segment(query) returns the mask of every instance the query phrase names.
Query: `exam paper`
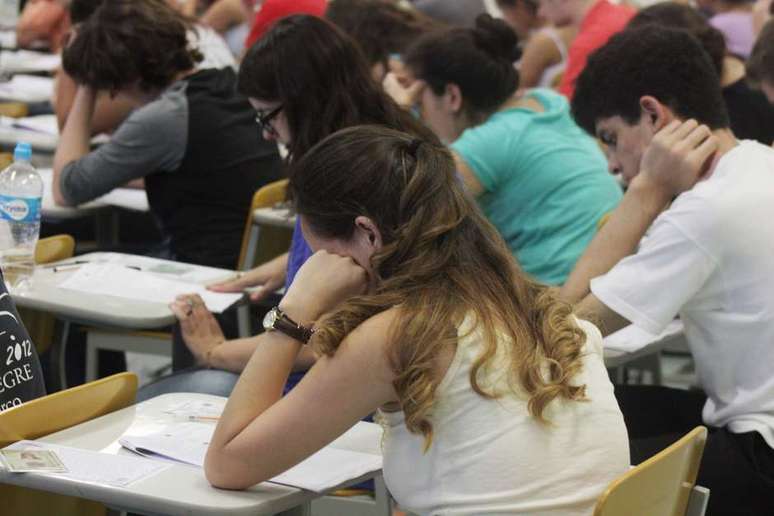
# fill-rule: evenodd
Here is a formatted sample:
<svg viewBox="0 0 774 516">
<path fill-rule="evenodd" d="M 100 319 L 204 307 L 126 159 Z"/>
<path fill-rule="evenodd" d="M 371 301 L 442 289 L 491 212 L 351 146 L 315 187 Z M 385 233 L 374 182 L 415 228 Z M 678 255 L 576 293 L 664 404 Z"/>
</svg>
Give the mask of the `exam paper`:
<svg viewBox="0 0 774 516">
<path fill-rule="evenodd" d="M 382 456 L 378 454 L 357 452 L 327 446 L 292 468 L 271 479 L 270 482 L 318 492 L 322 492 L 382 468 Z M 168 424 L 161 432 L 139 436 L 124 435 L 119 441 L 125 447 L 151 458 L 163 461 L 177 461 L 202 467 L 209 443 L 216 426 L 211 424 L 189 422 Z M 373 425 L 366 423 L 358 423 L 351 431 L 359 433 L 360 425 Z"/>
<path fill-rule="evenodd" d="M 633 324 L 609 335 L 603 339 L 603 347 L 607 349 L 626 352 L 634 352 L 647 346 L 652 343 L 658 342 L 675 336 L 684 332 L 683 322 L 675 319 L 660 335 L 654 335 L 643 330 Z"/>
<path fill-rule="evenodd" d="M 0 82 L 0 98 L 12 101 L 30 103 L 50 101 L 53 93 L 53 78 L 35 76 L 20 74 L 12 76 L 11 80 L 4 82 Z"/>
<path fill-rule="evenodd" d="M 110 192 L 91 201 L 89 203 L 105 204 L 129 209 L 137 211 L 149 212 L 149 206 L 146 193 L 144 189 L 116 188 Z M 43 196 L 45 204 L 47 199 L 53 199 L 53 171 L 49 168 L 40 168 L 38 171 L 44 183 L 44 192 Z"/>
<path fill-rule="evenodd" d="M 17 50 L 15 51 L 6 51 L 0 52 L 0 70 L 4 73 L 14 74 L 26 72 L 53 72 L 61 66 L 61 58 L 59 54 L 55 54 L 25 50 Z"/>
<path fill-rule="evenodd" d="M 107 295 L 141 301 L 169 304 L 179 295 L 196 293 L 200 295 L 209 310 L 216 313 L 220 313 L 244 297 L 242 293 L 219 293 L 210 291 L 200 284 L 167 279 L 160 275 L 130 268 L 126 266 L 112 263 L 88 263 L 83 265 L 63 282 L 59 284 L 60 288 L 93 294 Z"/>
<path fill-rule="evenodd" d="M 158 473 L 170 467 L 160 462 L 137 457 L 107 454 L 34 441 L 19 441 L 4 449 L 18 449 L 35 448 L 54 451 L 64 464 L 68 471 L 64 473 L 39 472 L 26 474 L 39 474 L 50 475 L 82 481 L 119 487 L 126 487 L 132 483 Z"/>
</svg>

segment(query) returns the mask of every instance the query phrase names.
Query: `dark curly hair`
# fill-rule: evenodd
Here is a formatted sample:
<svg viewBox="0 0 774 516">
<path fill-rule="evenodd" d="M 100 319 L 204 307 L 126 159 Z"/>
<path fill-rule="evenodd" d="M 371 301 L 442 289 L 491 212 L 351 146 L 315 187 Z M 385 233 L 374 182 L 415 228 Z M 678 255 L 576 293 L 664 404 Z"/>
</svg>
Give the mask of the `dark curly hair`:
<svg viewBox="0 0 774 516">
<path fill-rule="evenodd" d="M 64 69 L 77 83 L 87 85 L 99 90 L 117 91 L 137 82 L 143 91 L 154 91 L 168 87 L 181 72 L 192 70 L 203 57 L 198 51 L 189 47 L 187 36 L 187 22 L 162 0 L 111 0 L 103 3 L 78 27 L 74 40 L 63 50 L 62 61 Z"/>
<path fill-rule="evenodd" d="M 717 72 L 721 77 L 723 68 L 723 61 L 726 54 L 726 44 L 723 34 L 717 29 L 709 24 L 706 18 L 695 9 L 687 5 L 671 2 L 663 2 L 644 9 L 637 13 L 630 21 L 626 28 L 635 28 L 650 24 L 654 24 L 676 29 L 682 29 L 687 31 L 695 37 L 710 56 Z"/>
<path fill-rule="evenodd" d="M 630 124 L 636 123 L 641 117 L 640 97 L 653 96 L 683 118 L 693 118 L 713 129 L 729 128 L 729 119 L 721 91 L 719 76 L 709 56 L 697 39 L 686 31 L 648 24 L 642 27 L 627 29 L 613 36 L 608 43 L 593 53 L 577 80 L 575 94 L 572 101 L 572 112 L 577 124 L 593 135 L 596 124 L 600 119 L 619 116 Z"/>
<path fill-rule="evenodd" d="M 452 28 L 423 36 L 408 51 L 404 60 L 416 77 L 425 81 L 436 95 L 442 95 L 449 83 L 456 84 L 462 92 L 464 107 L 470 115 L 490 115 L 518 89 L 519 77 L 512 63 L 519 58 L 518 37 L 503 20 L 493 19 L 488 13 L 477 16 L 475 28 Z"/>
</svg>

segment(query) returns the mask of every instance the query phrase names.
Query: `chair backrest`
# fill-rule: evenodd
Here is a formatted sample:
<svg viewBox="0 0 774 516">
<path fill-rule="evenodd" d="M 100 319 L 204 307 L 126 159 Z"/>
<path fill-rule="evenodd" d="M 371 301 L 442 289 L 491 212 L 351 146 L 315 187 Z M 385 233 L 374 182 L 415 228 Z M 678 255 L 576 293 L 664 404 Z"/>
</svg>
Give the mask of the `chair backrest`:
<svg viewBox="0 0 774 516">
<path fill-rule="evenodd" d="M 286 200 L 286 195 L 288 180 L 284 179 L 267 184 L 256 191 L 253 197 L 246 221 L 238 265 L 238 270 L 246 270 L 271 259 L 289 250 L 292 232 L 286 228 L 272 227 L 262 227 L 260 233 L 260 240 L 257 244 L 257 250 L 254 263 L 245 263 L 252 233 L 253 221 L 253 213 L 256 209 L 271 207 Z"/>
<path fill-rule="evenodd" d="M 39 354 L 43 353 L 50 347 L 55 335 L 55 320 L 50 314 L 36 310 L 20 307 L 16 308 Z M 73 257 L 75 243 L 73 237 L 66 234 L 62 234 L 40 239 L 37 244 L 35 251 L 35 264 L 44 264 Z"/>
<path fill-rule="evenodd" d="M 695 483 L 707 436 L 707 428 L 699 426 L 675 443 L 629 471 L 611 483 L 599 499 L 594 512 L 594 516 L 685 516 L 691 491 Z"/>
<path fill-rule="evenodd" d="M 22 439 L 35 439 L 67 428 L 128 406 L 134 403 L 138 384 L 137 376 L 133 373 L 124 372 L 29 401 L 0 413 L 0 447 L 4 447 Z"/>
<path fill-rule="evenodd" d="M 35 439 L 134 404 L 137 388 L 137 376 L 133 373 L 122 373 L 33 400 L 0 413 L 0 448 L 22 439 Z M 0 498 L 8 514 L 55 514 L 59 516 L 106 516 L 106 507 L 99 503 L 83 499 L 9 485 L 0 485 Z"/>
</svg>

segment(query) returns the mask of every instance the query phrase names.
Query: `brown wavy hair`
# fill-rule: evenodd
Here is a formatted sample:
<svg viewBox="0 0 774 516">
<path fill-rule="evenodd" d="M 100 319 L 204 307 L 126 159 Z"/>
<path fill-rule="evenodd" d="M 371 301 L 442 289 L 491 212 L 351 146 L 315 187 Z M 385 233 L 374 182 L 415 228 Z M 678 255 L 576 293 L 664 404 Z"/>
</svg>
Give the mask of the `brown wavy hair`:
<svg viewBox="0 0 774 516">
<path fill-rule="evenodd" d="M 190 48 L 187 36 L 189 22 L 162 0 L 111 0 L 104 2 L 83 22 L 79 25 L 72 43 L 65 47 L 62 54 L 63 69 L 79 84 L 84 84 L 98 90 L 118 91 L 137 82 L 143 91 L 161 90 L 169 86 L 181 72 L 191 71 L 202 58 L 200 51 Z"/>
<path fill-rule="evenodd" d="M 575 323 L 570 305 L 558 300 L 548 288 L 531 280 L 520 271 L 498 231 L 487 221 L 459 181 L 451 154 L 443 147 L 382 126 L 359 126 L 337 132 L 316 145 L 290 168 L 290 184 L 297 210 L 314 233 L 322 237 L 346 240 L 353 236 L 355 218 L 362 215 L 371 218 L 380 230 L 384 246 L 371 260 L 377 285 L 375 292 L 350 299 L 320 321 L 311 345 L 321 354 L 333 355 L 343 339 L 361 323 L 379 313 L 397 306 L 400 315 L 389 336 L 388 358 L 395 375 L 393 384 L 409 431 L 424 435 L 426 448 L 431 445 L 433 432 L 431 417 L 436 390 L 441 379 L 434 371 L 441 351 L 457 344 L 457 329 L 467 314 L 473 314 L 484 339 L 484 350 L 468 374 L 472 388 L 484 398 L 496 398 L 504 394 L 486 390 L 479 382 L 479 373 L 489 366 L 501 341 L 509 344 L 511 388 L 527 393 L 529 412 L 543 423 L 545 407 L 556 398 L 575 400 L 585 399 L 585 386 L 572 385 L 572 380 L 582 367 L 581 358 L 585 335 Z"/>
</svg>

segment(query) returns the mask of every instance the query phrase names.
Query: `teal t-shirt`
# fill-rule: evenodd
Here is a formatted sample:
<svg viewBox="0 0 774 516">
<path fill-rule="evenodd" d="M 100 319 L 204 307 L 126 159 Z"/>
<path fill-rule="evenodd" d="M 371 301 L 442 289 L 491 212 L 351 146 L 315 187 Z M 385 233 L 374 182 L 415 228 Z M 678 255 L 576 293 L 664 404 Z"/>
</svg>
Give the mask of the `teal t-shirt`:
<svg viewBox="0 0 774 516">
<path fill-rule="evenodd" d="M 475 174 L 485 191 L 476 199 L 484 213 L 498 230 L 524 270 L 536 279 L 551 285 L 562 285 L 595 233 L 598 221 L 617 206 L 622 196 L 620 187 L 608 172 L 606 161 L 596 142 L 578 127 L 571 117 L 568 104 L 564 97 L 549 90 L 535 89 L 526 94 L 543 105 L 543 113 L 524 108 L 513 108 L 497 112 L 481 125 L 466 130 L 451 146 Z"/>
</svg>

